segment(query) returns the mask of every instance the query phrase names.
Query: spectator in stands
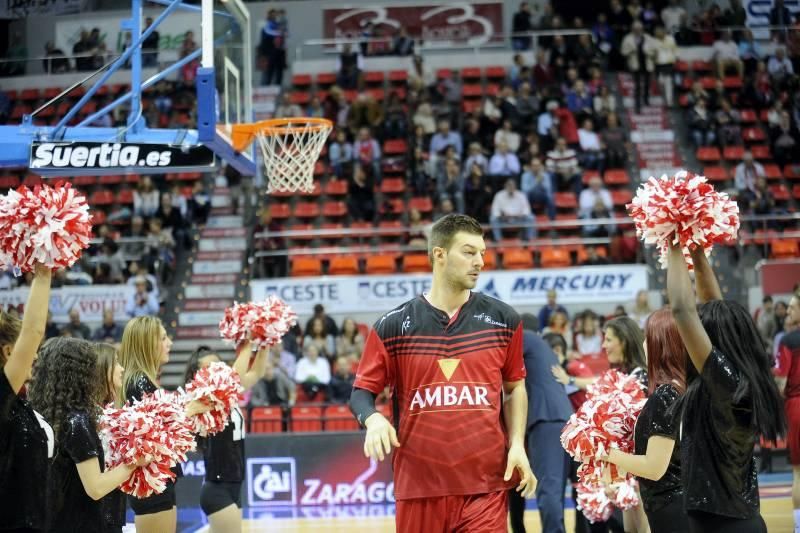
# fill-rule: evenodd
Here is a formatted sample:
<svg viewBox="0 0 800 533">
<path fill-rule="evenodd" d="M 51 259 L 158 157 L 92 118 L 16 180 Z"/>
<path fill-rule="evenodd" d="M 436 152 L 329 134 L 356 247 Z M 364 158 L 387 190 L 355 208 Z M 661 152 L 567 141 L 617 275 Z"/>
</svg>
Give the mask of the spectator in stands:
<svg viewBox="0 0 800 533">
<path fill-rule="evenodd" d="M 582 266 L 592 266 L 605 265 L 609 264 L 609 261 L 606 257 L 599 255 L 597 246 L 588 246 L 586 249 L 587 257 L 579 264 Z"/>
<path fill-rule="evenodd" d="M 489 173 L 494 191 L 499 189 L 499 184 L 504 182 L 509 178 L 514 178 L 518 177 L 521 171 L 519 160 L 516 154 L 509 151 L 508 145 L 502 141 L 496 145 L 496 150 L 489 162 Z"/>
<path fill-rule="evenodd" d="M 342 51 L 338 57 L 336 69 L 337 73 L 337 85 L 344 89 L 356 89 L 360 81 L 361 73 L 363 70 L 363 57 L 358 51 L 354 51 L 350 43 L 345 43 L 343 47 Z"/>
<path fill-rule="evenodd" d="M 567 107 L 572 113 L 581 118 L 592 115 L 593 111 L 593 100 L 592 96 L 587 89 L 583 80 L 577 79 L 575 83 L 574 87 L 567 92 L 566 97 Z"/>
<path fill-rule="evenodd" d="M 304 344 L 304 355 L 298 362 L 294 379 L 302 388 L 308 399 L 313 401 L 321 393 L 324 397 L 331 379 L 331 370 L 329 361 L 324 357 L 320 357 L 320 353 L 317 344 L 312 343 L 307 345 Z"/>
<path fill-rule="evenodd" d="M 125 311 L 129 318 L 133 318 L 143 316 L 156 316 L 159 312 L 159 306 L 158 301 L 155 295 L 147 290 L 147 282 L 146 278 L 139 276 L 135 282 L 135 292 L 129 298 L 126 304 Z"/>
<path fill-rule="evenodd" d="M 133 194 L 134 212 L 135 215 L 146 218 L 152 217 L 158 211 L 160 198 L 159 193 L 153 184 L 151 177 L 148 175 L 141 175 L 136 189 Z"/>
<path fill-rule="evenodd" d="M 148 68 L 151 67 L 156 67 L 158 63 L 158 53 L 160 36 L 159 31 L 155 30 L 142 42 L 142 67 Z M 146 17 L 144 32 L 153 25 L 153 17 Z"/>
<path fill-rule="evenodd" d="M 627 161 L 627 148 L 626 144 L 627 134 L 619 125 L 618 119 L 615 113 L 608 114 L 606 127 L 600 134 L 604 148 L 604 155 L 606 168 L 623 168 Z"/>
<path fill-rule="evenodd" d="M 180 67 L 180 71 L 181 79 L 185 84 L 190 86 L 194 84 L 196 77 L 197 68 L 200 66 L 199 60 L 195 59 Z M 194 35 L 193 31 L 186 31 L 180 52 L 180 59 L 184 58 L 190 55 L 198 49 L 198 45 L 194 40 Z"/>
<path fill-rule="evenodd" d="M 744 65 L 744 70 L 746 74 L 750 74 L 754 72 L 759 61 L 761 61 L 763 56 L 760 46 L 755 41 L 752 31 L 745 29 L 742 33 L 742 37 L 738 45 L 738 54 Z"/>
<path fill-rule="evenodd" d="M 345 404 L 349 401 L 353 386 L 355 376 L 352 370 L 352 365 L 349 358 L 345 356 L 341 356 L 336 359 L 334 373 L 330 381 L 328 398 L 331 402 L 339 404 Z"/>
<path fill-rule="evenodd" d="M 211 200 L 211 195 L 204 181 L 201 179 L 195 181 L 192 185 L 192 192 L 190 197 L 187 202 L 189 217 L 194 224 L 205 225 L 212 207 Z"/>
<path fill-rule="evenodd" d="M 787 164 L 798 161 L 798 144 L 797 139 L 800 139 L 800 133 L 795 126 L 792 125 L 790 114 L 786 111 L 781 111 L 778 126 L 771 131 L 772 146 L 771 150 L 775 161 L 778 165 L 782 167 Z"/>
<path fill-rule="evenodd" d="M 364 346 L 364 339 L 360 332 L 354 319 L 348 317 L 343 320 L 341 330 L 339 335 L 336 339 L 336 353 L 341 355 L 353 352 L 362 353 Z"/>
<path fill-rule="evenodd" d="M 431 89 L 436 83 L 436 77 L 434 71 L 424 63 L 423 57 L 418 54 L 414 54 L 408 77 L 409 88 L 428 96 Z"/>
<path fill-rule="evenodd" d="M 555 70 L 550 64 L 547 58 L 547 51 L 542 48 L 538 48 L 536 54 L 536 62 L 532 69 L 532 75 L 534 86 L 541 90 L 554 85 L 556 82 L 556 74 Z"/>
<path fill-rule="evenodd" d="M 315 317 L 311 319 L 306 330 L 306 334 L 304 339 L 303 346 L 308 346 L 313 345 L 317 347 L 320 355 L 332 361 L 336 354 L 336 345 L 335 336 L 329 332 L 326 326 L 326 321 L 320 317 Z"/>
<path fill-rule="evenodd" d="M 444 198 L 440 203 L 439 207 L 438 212 L 434 217 L 434 222 L 449 214 L 456 213 L 455 208 L 453 203 L 450 198 Z"/>
<path fill-rule="evenodd" d="M 408 213 L 408 224 L 409 230 L 406 236 L 406 245 L 417 250 L 427 252 L 427 243 L 430 224 L 424 220 L 419 209 L 415 208 L 411 208 Z M 337 352 L 341 352 L 337 345 Z"/>
<path fill-rule="evenodd" d="M 715 63 L 717 75 L 720 79 L 724 78 L 727 70 L 731 67 L 735 69 L 739 77 L 743 77 L 744 73 L 744 65 L 739 56 L 739 50 L 737 45 L 732 39 L 730 31 L 725 30 L 720 33 L 720 39 L 715 41 L 713 45 L 713 53 L 712 57 Z"/>
<path fill-rule="evenodd" d="M 89 327 L 81 321 L 79 310 L 73 307 L 69 312 L 69 321 L 61 330 L 62 337 L 66 332 L 68 336 L 75 338 L 90 340 L 91 338 L 91 332 Z"/>
<path fill-rule="evenodd" d="M 756 186 L 749 203 L 752 209 L 753 215 L 768 215 L 772 214 L 775 208 L 775 198 L 768 186 L 765 178 L 757 178 L 756 182 Z"/>
<path fill-rule="evenodd" d="M 353 166 L 352 178 L 350 182 L 347 200 L 348 210 L 353 220 L 371 222 L 374 220 L 376 212 L 376 205 L 374 189 L 374 181 L 371 176 L 371 171 L 366 169 L 362 164 L 358 163 Z"/>
<path fill-rule="evenodd" d="M 282 94 L 279 105 L 276 107 L 274 117 L 278 118 L 296 117 L 304 115 L 299 105 L 292 103 L 291 98 L 291 92 L 286 92 Z"/>
<path fill-rule="evenodd" d="M 80 72 L 92 70 L 92 58 L 90 57 L 92 52 L 89 48 L 89 32 L 81 28 L 80 37 L 73 46 L 72 51 L 72 55 L 75 56 L 75 62 L 76 70 Z"/>
<path fill-rule="evenodd" d="M 476 142 L 471 142 L 468 147 L 468 156 L 464 165 L 464 169 L 465 177 L 472 173 L 472 165 L 478 165 L 484 174 L 488 171 L 488 161 L 483 152 L 483 149 L 480 143 Z"/>
<path fill-rule="evenodd" d="M 306 324 L 305 330 L 307 334 L 312 328 L 313 322 L 317 319 L 321 319 L 328 334 L 335 336 L 333 337 L 339 336 L 340 330 L 335 320 L 331 316 L 327 314 L 323 304 L 316 304 L 313 309 L 313 314 Z"/>
<path fill-rule="evenodd" d="M 392 91 L 389 96 L 388 102 L 386 105 L 386 115 L 384 125 L 384 138 L 393 139 L 405 139 L 408 135 L 408 115 L 407 110 L 401 101 L 396 91 Z"/>
<path fill-rule="evenodd" d="M 713 116 L 706 106 L 706 99 L 700 98 L 695 104 L 689 114 L 689 120 L 690 132 L 697 147 L 714 145 L 715 140 L 715 125 Z"/>
<path fill-rule="evenodd" d="M 582 356 L 589 355 L 598 354 L 602 352 L 602 348 L 603 336 L 598 323 L 598 319 L 595 313 L 590 310 L 586 310 L 583 314 L 581 329 L 577 334 L 575 338 L 575 350 L 579 352 Z"/>
<path fill-rule="evenodd" d="M 60 49 L 56 47 L 52 41 L 48 41 L 45 45 L 45 53 L 46 59 L 43 60 L 44 70 L 46 73 L 53 74 L 58 74 L 68 72 L 70 69 L 70 61 L 65 57 L 65 53 Z"/>
<path fill-rule="evenodd" d="M 530 8 L 528 2 L 521 2 L 519 9 L 514 15 L 512 21 L 512 50 L 521 51 L 529 50 L 531 46 L 531 39 L 530 35 L 525 35 L 533 30 Z"/>
<path fill-rule="evenodd" d="M 458 157 L 461 158 L 463 151 L 462 139 L 460 133 L 456 131 L 452 131 L 450 125 L 450 120 L 443 119 L 438 122 L 438 131 L 432 137 L 430 142 L 429 153 L 431 156 L 443 152 L 447 146 L 453 146 Z"/>
<path fill-rule="evenodd" d="M 173 238 L 175 242 L 186 247 L 190 246 L 188 231 L 188 226 L 184 218 L 178 208 L 174 207 L 173 202 L 173 197 L 171 193 L 166 192 L 161 195 L 161 204 L 158 210 L 154 216 L 162 221 L 162 226 L 164 230 L 171 231 Z"/>
<path fill-rule="evenodd" d="M 440 202 L 447 198 L 453 201 L 459 213 L 463 213 L 465 208 L 463 193 L 464 187 L 464 180 L 457 158 L 447 158 L 444 167 L 437 175 L 436 184 L 438 199 Z"/>
<path fill-rule="evenodd" d="M 305 112 L 306 116 L 316 118 L 325 118 L 325 109 L 319 97 L 315 95 L 311 100 Z"/>
<path fill-rule="evenodd" d="M 689 106 L 693 106 L 697 104 L 698 101 L 702 99 L 707 101 L 710 97 L 709 93 L 705 90 L 699 80 L 695 80 L 692 84 L 689 92 L 687 96 L 687 102 Z"/>
<path fill-rule="evenodd" d="M 397 32 L 393 42 L 392 49 L 393 54 L 397 56 L 411 56 L 414 52 L 414 41 L 408 34 L 407 29 L 402 25 Z"/>
<path fill-rule="evenodd" d="M 149 228 L 146 242 L 148 270 L 155 270 L 156 263 L 160 263 L 164 267 L 168 269 L 174 268 L 175 256 L 175 241 L 171 230 L 163 228 L 161 219 L 155 217 L 149 220 Z"/>
<path fill-rule="evenodd" d="M 382 105 L 370 94 L 360 94 L 350 108 L 347 119 L 347 123 L 352 135 L 356 136 L 361 128 L 370 128 L 372 133 L 381 138 L 380 132 L 383 130 L 384 122 L 384 110 Z"/>
<path fill-rule="evenodd" d="M 603 121 L 607 120 L 608 115 L 615 112 L 616 108 L 616 97 L 610 91 L 606 85 L 600 87 L 597 94 L 593 98 L 593 104 L 594 116 Z"/>
<path fill-rule="evenodd" d="M 715 121 L 717 125 L 717 136 L 722 147 L 728 146 L 741 145 L 742 143 L 741 117 L 738 110 L 732 108 L 729 100 L 721 100 L 719 109 L 715 115 Z"/>
<path fill-rule="evenodd" d="M 579 209 L 578 213 L 580 218 L 585 220 L 611 218 L 613 211 L 613 203 L 609 191 L 603 187 L 602 179 L 598 176 L 593 176 L 589 181 L 589 187 L 585 189 L 580 193 L 579 200 Z M 607 235 L 612 235 L 617 227 L 613 224 L 608 224 L 602 225 L 591 224 L 584 225 L 582 231 L 585 236 L 589 237 Z"/>
<path fill-rule="evenodd" d="M 522 81 L 521 77 L 524 69 L 528 68 L 524 65 L 524 59 L 521 53 L 515 53 L 512 59 L 512 65 L 508 69 L 508 79 L 511 83 L 513 87 L 518 87 Z"/>
<path fill-rule="evenodd" d="M 512 129 L 512 124 L 511 120 L 507 119 L 503 121 L 502 128 L 497 130 L 494 136 L 494 144 L 497 148 L 503 142 L 511 153 L 517 153 L 520 146 L 520 135 Z"/>
<path fill-rule="evenodd" d="M 465 210 L 464 213 L 483 223 L 488 222 L 488 215 L 493 196 L 493 190 L 480 166 L 476 162 L 470 166 L 471 171 L 465 180 L 464 193 Z"/>
<path fill-rule="evenodd" d="M 497 192 L 494 197 L 491 208 L 490 222 L 495 242 L 500 242 L 503 237 L 503 229 L 507 226 L 524 226 L 525 241 L 532 241 L 536 235 L 535 219 L 531 211 L 530 203 L 525 194 L 517 189 L 516 180 L 511 178 L 506 180 L 504 189 Z"/>
<path fill-rule="evenodd" d="M 114 240 L 110 238 L 106 238 L 102 243 L 100 253 L 97 257 L 98 263 L 108 265 L 109 271 L 110 282 L 115 284 L 123 282 L 123 273 L 126 267 L 124 258 L 118 246 Z"/>
<path fill-rule="evenodd" d="M 412 121 L 415 127 L 422 128 L 422 135 L 417 134 L 415 139 L 419 142 L 423 140 L 425 136 L 429 136 L 436 132 L 436 123 L 431 105 L 428 100 L 423 100 L 418 106 L 413 115 Z M 425 149 L 428 149 L 429 145 L 425 145 Z"/>
<path fill-rule="evenodd" d="M 633 23 L 631 32 L 623 39 L 621 47 L 621 54 L 626 58 L 629 71 L 633 74 L 635 89 L 635 105 L 636 113 L 640 112 L 642 104 L 649 105 L 649 95 L 650 75 L 654 69 L 654 62 L 655 42 L 653 38 L 644 32 L 644 28 L 641 22 L 637 20 Z"/>
<path fill-rule="evenodd" d="M 639 324 L 640 328 L 644 329 L 648 317 L 652 314 L 653 310 L 650 305 L 648 291 L 644 290 L 637 291 L 635 302 L 633 305 L 633 309 L 628 316 Z"/>
<path fill-rule="evenodd" d="M 445 78 L 438 84 L 437 89 L 440 96 L 449 112 L 451 120 L 456 119 L 461 110 L 462 94 L 462 84 L 458 69 L 453 69 L 449 78 Z M 459 154 L 462 152 L 459 149 Z"/>
<path fill-rule="evenodd" d="M 519 93 L 517 97 L 517 109 L 519 117 L 519 122 L 524 130 L 532 130 L 531 125 L 534 119 L 537 115 L 540 107 L 540 102 L 537 94 L 532 91 L 529 81 L 523 81 L 519 87 Z"/>
<path fill-rule="evenodd" d="M 373 26 L 373 32 L 372 37 L 367 44 L 367 49 L 366 56 L 371 57 L 390 55 L 393 51 L 393 45 L 392 40 L 389 35 L 385 35 L 383 27 L 377 26 Z"/>
<path fill-rule="evenodd" d="M 558 137 L 555 148 L 547 153 L 546 166 L 548 170 L 556 177 L 554 184 L 560 190 L 567 188 L 571 188 L 578 195 L 582 187 L 580 169 L 576 152 L 567 146 L 566 138 Z"/>
<path fill-rule="evenodd" d="M 661 10 L 661 19 L 666 29 L 670 33 L 675 33 L 681 26 L 683 21 L 687 14 L 685 9 L 680 4 L 680 0 L 670 0 L 668 6 Z"/>
<path fill-rule="evenodd" d="M 418 146 L 413 149 L 414 156 L 411 161 L 410 170 L 410 178 L 416 195 L 428 195 L 430 192 L 432 181 L 429 169 L 429 165 L 422 148 Z"/>
<path fill-rule="evenodd" d="M 525 166 L 521 179 L 520 189 L 527 197 L 532 206 L 544 206 L 546 214 L 550 220 L 554 220 L 556 215 L 552 182 L 553 178 L 552 174 L 546 170 L 540 159 L 534 157 L 529 164 Z"/>
<path fill-rule="evenodd" d="M 268 359 L 265 364 L 263 377 L 253 386 L 248 404 L 248 408 L 272 406 L 288 407 L 294 405 L 295 401 L 295 388 L 294 384 L 288 376 L 280 369 L 276 367 L 273 361 Z"/>
<path fill-rule="evenodd" d="M 553 334 L 561 335 L 565 340 L 568 347 L 568 351 L 571 350 L 574 340 L 573 333 L 568 318 L 566 311 L 557 310 L 548 315 L 546 325 L 542 330 L 542 335 Z"/>
<path fill-rule="evenodd" d="M 380 184 L 381 180 L 381 149 L 378 143 L 372 136 L 370 129 L 366 127 L 361 127 L 358 132 L 358 138 L 353 144 L 353 154 L 359 164 L 370 169 L 371 176 L 376 183 Z"/>
<path fill-rule="evenodd" d="M 142 267 L 138 261 L 131 261 L 128 266 L 129 277 L 126 282 L 128 286 L 135 289 L 137 281 L 141 277 L 145 279 L 148 292 L 153 293 L 158 300 L 160 293 L 157 278 Z"/>
<path fill-rule="evenodd" d="M 677 59 L 677 46 L 673 37 L 666 32 L 662 26 L 658 26 L 655 31 L 654 48 L 654 59 L 656 72 L 661 92 L 664 97 L 665 105 L 672 108 L 674 102 L 674 81 L 673 77 L 674 65 Z"/>
<path fill-rule="evenodd" d="M 778 300 L 774 305 L 774 309 L 776 328 L 776 332 L 781 332 L 784 330 L 785 322 L 788 312 L 788 307 L 786 302 L 782 300 Z"/>
<path fill-rule="evenodd" d="M 269 9 L 265 23 L 260 33 L 260 38 L 258 46 L 258 56 L 263 69 L 261 85 L 281 85 L 283 73 L 286 67 L 286 57 L 285 44 L 287 33 L 285 20 L 281 20 L 280 10 Z"/>
<path fill-rule="evenodd" d="M 329 162 L 335 176 L 341 179 L 351 167 L 353 162 L 353 145 L 347 141 L 346 132 L 342 129 L 338 129 L 334 137 L 334 141 L 330 144 L 328 152 Z"/>
<path fill-rule="evenodd" d="M 755 318 L 757 327 L 765 343 L 772 352 L 772 343 L 777 331 L 777 325 L 772 297 L 766 294 L 762 301 L 762 307 Z"/>
<path fill-rule="evenodd" d="M 751 199 L 754 197 L 756 190 L 756 183 L 759 178 L 764 178 L 766 175 L 764 167 L 759 162 L 755 161 L 751 150 L 744 151 L 742 162 L 737 165 L 735 169 L 735 185 L 740 194 L 738 200 L 742 207 L 743 212 L 748 210 Z"/>
<path fill-rule="evenodd" d="M 48 339 L 60 336 L 60 328 L 54 323 L 53 319 L 52 312 L 48 310 L 46 326 L 45 327 L 45 339 Z"/>
<path fill-rule="evenodd" d="M 772 31 L 773 38 L 780 42 L 784 42 L 789 28 L 792 24 L 794 19 L 789 9 L 784 4 L 784 0 L 774 0 L 773 6 L 769 14 L 769 22 L 770 26 L 777 26 L 782 28 Z"/>
<path fill-rule="evenodd" d="M 779 87 L 791 76 L 795 73 L 791 60 L 786 56 L 786 52 L 784 46 L 778 46 L 775 50 L 775 55 L 770 58 L 767 67 L 769 74 L 774 86 Z"/>
<path fill-rule="evenodd" d="M 294 376 L 296 371 L 297 357 L 291 352 L 286 349 L 283 341 L 281 341 L 270 347 L 270 359 L 276 369 L 280 370 L 286 377 Z"/>
<path fill-rule="evenodd" d="M 498 94 L 493 96 L 489 95 L 484 98 L 481 109 L 480 122 L 481 135 L 491 139 L 497 129 L 501 126 L 503 114 L 502 111 L 502 97 Z"/>
<path fill-rule="evenodd" d="M 578 132 L 580 148 L 581 148 L 580 161 L 583 168 L 603 171 L 604 167 L 604 147 L 599 136 L 594 130 L 593 122 L 591 118 L 586 118 Z"/>
<path fill-rule="evenodd" d="M 101 325 L 95 331 L 91 340 L 113 344 L 121 341 L 123 329 L 115 322 L 114 311 L 110 308 L 105 308 L 103 311 L 103 320 Z"/>
</svg>

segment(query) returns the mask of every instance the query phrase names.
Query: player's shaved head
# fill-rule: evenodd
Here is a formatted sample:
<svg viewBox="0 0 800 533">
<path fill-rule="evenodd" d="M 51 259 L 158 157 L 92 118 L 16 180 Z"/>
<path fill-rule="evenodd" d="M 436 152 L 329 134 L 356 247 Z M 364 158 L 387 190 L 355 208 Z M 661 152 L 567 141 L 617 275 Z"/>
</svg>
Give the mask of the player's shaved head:
<svg viewBox="0 0 800 533">
<path fill-rule="evenodd" d="M 430 236 L 428 246 L 429 257 L 433 260 L 433 249 L 438 247 L 449 251 L 452 246 L 455 237 L 458 233 L 463 232 L 472 235 L 483 236 L 483 230 L 480 225 L 474 218 L 461 214 L 451 214 L 443 217 L 433 225 Z"/>
</svg>

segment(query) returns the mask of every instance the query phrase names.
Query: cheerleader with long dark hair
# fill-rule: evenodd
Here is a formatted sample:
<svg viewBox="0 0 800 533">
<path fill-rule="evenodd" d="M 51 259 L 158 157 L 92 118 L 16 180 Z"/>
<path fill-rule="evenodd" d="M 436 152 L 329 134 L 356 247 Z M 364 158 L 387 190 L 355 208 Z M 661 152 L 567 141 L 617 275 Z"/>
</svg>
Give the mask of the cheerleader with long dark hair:
<svg viewBox="0 0 800 533">
<path fill-rule="evenodd" d="M 201 508 L 208 517 L 211 533 L 231 533 L 240 532 L 242 528 L 241 503 L 241 486 L 244 478 L 245 466 L 245 456 L 244 445 L 245 429 L 244 416 L 237 405 L 230 414 L 230 420 L 222 431 L 206 438 L 197 437 L 198 446 L 203 452 L 206 474 L 201 493 Z M 234 370 L 239 374 L 243 388 L 248 391 L 263 376 L 269 352 L 266 348 L 258 351 L 252 366 L 249 367 L 252 350 L 249 342 L 241 346 L 233 366 Z M 188 362 L 185 374 L 185 383 L 192 381 L 197 371 L 221 360 L 219 356 L 207 347 L 201 346 L 193 353 Z"/>
<path fill-rule="evenodd" d="M 46 326 L 50 293 L 51 273 L 50 269 L 40 265 L 36 267 L 22 320 L 0 309 L 0 508 L 0 531 L 43 531 L 46 526 L 46 489 L 48 482 L 48 463 L 54 452 L 54 435 L 51 427 L 26 401 L 22 392 L 25 382 L 29 380 L 38 348 L 44 336 Z"/>
<path fill-rule="evenodd" d="M 684 499 L 691 533 L 761 533 L 767 531 L 760 509 L 754 448 L 760 437 L 774 441 L 784 434 L 786 426 L 780 396 L 772 375 L 773 362 L 748 311 L 738 303 L 724 300 L 709 262 L 701 249 L 692 250 L 698 306 L 686 262 L 680 248 L 674 245 L 669 252 L 667 290 L 673 315 L 689 357 L 687 368 L 687 391 L 676 406 L 682 411 L 681 460 Z"/>
</svg>

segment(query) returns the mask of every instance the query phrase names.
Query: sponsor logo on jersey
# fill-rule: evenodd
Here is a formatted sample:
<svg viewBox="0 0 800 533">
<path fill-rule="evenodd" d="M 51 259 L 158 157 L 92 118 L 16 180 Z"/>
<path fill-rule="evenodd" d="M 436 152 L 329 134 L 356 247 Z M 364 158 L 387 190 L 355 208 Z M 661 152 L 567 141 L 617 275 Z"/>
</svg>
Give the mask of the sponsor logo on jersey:
<svg viewBox="0 0 800 533">
<path fill-rule="evenodd" d="M 485 313 L 480 313 L 482 314 L 477 314 L 473 316 L 473 318 L 491 325 L 502 327 L 508 327 L 507 324 L 496 320 L 489 315 Z"/>
<path fill-rule="evenodd" d="M 454 383 L 444 385 L 438 383 L 420 387 L 414 392 L 409 408 L 412 414 L 426 411 L 437 410 L 443 407 L 474 407 L 480 409 L 492 406 L 488 400 L 488 387 L 483 385 L 468 383 Z M 441 371 L 448 384 L 461 363 L 461 359 L 449 358 L 444 358 L 437 361 Z"/>
</svg>

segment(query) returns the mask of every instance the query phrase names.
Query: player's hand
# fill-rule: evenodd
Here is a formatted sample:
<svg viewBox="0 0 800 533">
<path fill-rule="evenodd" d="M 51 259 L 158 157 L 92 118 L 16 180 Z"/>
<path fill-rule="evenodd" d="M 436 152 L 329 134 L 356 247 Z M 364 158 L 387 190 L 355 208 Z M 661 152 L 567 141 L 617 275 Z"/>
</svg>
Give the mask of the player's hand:
<svg viewBox="0 0 800 533">
<path fill-rule="evenodd" d="M 400 445 L 395 429 L 387 419 L 381 413 L 374 413 L 365 420 L 364 424 L 367 430 L 364 447 L 364 453 L 366 457 L 380 461 L 390 454 L 393 446 L 398 448 Z"/>
<path fill-rule="evenodd" d="M 533 495 L 537 483 L 530 466 L 524 447 L 520 445 L 512 445 L 508 453 L 507 466 L 503 480 L 508 481 L 512 478 L 513 472 L 515 469 L 519 470 L 521 480 L 516 489 L 524 498 L 528 498 Z"/>
</svg>

